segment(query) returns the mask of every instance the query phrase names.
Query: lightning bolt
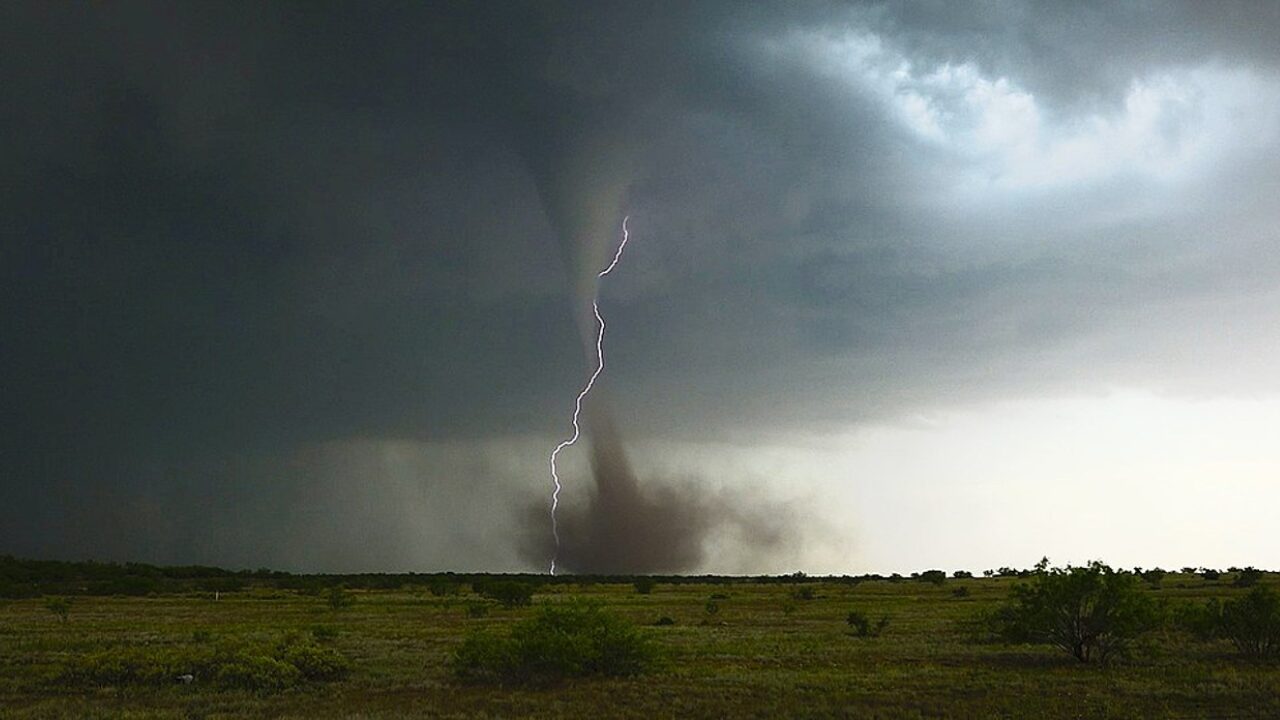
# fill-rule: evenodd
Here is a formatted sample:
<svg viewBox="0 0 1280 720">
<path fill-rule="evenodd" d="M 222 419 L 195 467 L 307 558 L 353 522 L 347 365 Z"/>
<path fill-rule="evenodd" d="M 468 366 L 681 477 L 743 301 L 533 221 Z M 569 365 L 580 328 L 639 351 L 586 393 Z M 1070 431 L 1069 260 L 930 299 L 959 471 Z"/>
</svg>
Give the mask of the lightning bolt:
<svg viewBox="0 0 1280 720">
<path fill-rule="evenodd" d="M 604 368 L 603 342 L 605 330 L 605 322 L 599 311 L 598 303 L 599 297 L 598 292 L 592 301 L 592 308 L 598 327 L 596 339 L 596 366 L 583 388 L 576 397 L 572 419 L 573 432 L 571 436 L 557 445 L 550 454 L 549 462 L 550 470 L 554 485 L 550 514 L 553 535 L 555 542 L 555 552 L 550 562 L 549 573 L 554 576 L 561 542 L 558 530 L 557 518 L 558 500 L 562 487 L 557 468 L 557 459 L 561 451 L 575 444 L 581 436 L 579 421 L 583 401 L 593 387 Z M 610 264 L 596 276 L 602 279 L 616 268 L 629 239 L 628 222 L 630 216 L 625 216 L 622 225 L 622 239 Z"/>
</svg>

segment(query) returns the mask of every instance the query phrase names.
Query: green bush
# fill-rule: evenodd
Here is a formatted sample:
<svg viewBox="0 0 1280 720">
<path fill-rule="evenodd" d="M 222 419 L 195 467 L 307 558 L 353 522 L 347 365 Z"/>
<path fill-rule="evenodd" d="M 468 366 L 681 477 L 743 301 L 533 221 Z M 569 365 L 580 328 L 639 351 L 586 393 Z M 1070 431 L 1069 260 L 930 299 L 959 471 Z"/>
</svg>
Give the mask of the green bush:
<svg viewBox="0 0 1280 720">
<path fill-rule="evenodd" d="M 1263 572 L 1253 567 L 1247 567 L 1237 572 L 1232 584 L 1236 587 L 1253 587 L 1262 578 Z"/>
<path fill-rule="evenodd" d="M 1081 662 L 1103 662 L 1125 651 L 1132 640 L 1155 626 L 1159 618 L 1155 602 L 1141 590 L 1135 575 L 1116 571 L 1097 561 L 1079 567 L 1047 568 L 1047 560 L 1039 563 L 1030 583 L 1016 585 L 1012 588 L 1010 601 L 993 616 L 997 633 L 1007 641 L 1051 644 L 1064 650 Z"/>
<path fill-rule="evenodd" d="M 1141 572 L 1140 577 L 1154 587 L 1159 587 L 1161 583 L 1167 574 L 1165 570 L 1159 568 L 1155 568 Z"/>
<path fill-rule="evenodd" d="M 656 581 L 651 577 L 646 576 L 642 576 L 635 579 L 633 585 L 637 593 L 646 595 L 650 594 L 656 585 Z"/>
<path fill-rule="evenodd" d="M 516 624 L 506 636 L 483 632 L 469 635 L 453 656 L 452 668 L 458 678 L 471 682 L 518 683 L 545 683 L 573 677 L 630 675 L 639 673 L 653 666 L 655 653 L 650 641 L 632 624 L 606 611 L 597 605 L 577 602 L 561 606 L 545 606 L 533 617 Z"/>
<path fill-rule="evenodd" d="M 326 600 L 330 608 L 336 611 L 350 608 L 355 603 L 355 596 L 344 588 L 340 586 L 335 586 L 328 589 L 326 596 Z"/>
<path fill-rule="evenodd" d="M 176 668 L 183 665 L 182 659 L 171 653 L 150 652 L 142 648 L 119 648 L 87 654 L 78 657 L 64 665 L 58 679 L 65 684 L 78 685 L 118 686 L 142 684 L 156 684 L 166 682 L 179 673 Z"/>
<path fill-rule="evenodd" d="M 298 668 L 284 661 L 264 655 L 246 655 L 218 665 L 214 670 L 213 679 L 220 687 L 264 691 L 277 691 L 296 685 L 302 678 L 302 673 Z"/>
<path fill-rule="evenodd" d="M 1256 658 L 1269 658 L 1280 656 L 1280 595 L 1265 586 L 1257 586 L 1243 597 L 1223 602 L 1215 598 L 1200 606 L 1191 606 L 1183 608 L 1178 617 L 1181 626 L 1203 640 L 1221 638 L 1230 640 L 1242 654 Z"/>
<path fill-rule="evenodd" d="M 940 586 L 946 582 L 946 573 L 941 570 L 927 570 L 920 574 L 917 579 L 922 582 L 926 582 L 935 585 Z"/>
<path fill-rule="evenodd" d="M 486 583 L 480 584 L 475 587 L 476 593 L 483 597 L 494 600 L 508 608 L 531 605 L 534 588 L 531 584 L 514 581 L 493 581 Z"/>
<path fill-rule="evenodd" d="M 466 609 L 467 617 L 474 619 L 482 618 L 488 616 L 490 609 L 490 603 L 483 601 L 471 601 L 466 604 Z"/>
<path fill-rule="evenodd" d="M 275 658 L 296 668 L 304 679 L 315 681 L 330 681 L 344 678 L 350 669 L 350 662 L 336 650 L 310 643 L 292 643 L 278 648 Z"/>
<path fill-rule="evenodd" d="M 1219 627 L 1221 634 L 1231 640 L 1242 653 L 1259 658 L 1273 657 L 1280 653 L 1280 596 L 1268 588 L 1257 586 L 1242 598 L 1227 601 L 1222 604 Z"/>
<path fill-rule="evenodd" d="M 330 642 L 334 640 L 338 637 L 338 631 L 335 627 L 328 625 L 323 625 L 319 624 L 311 627 L 310 631 L 313 639 L 319 642 Z"/>
<path fill-rule="evenodd" d="M 175 683 L 180 676 L 191 674 L 196 682 L 216 687 L 265 691 L 281 690 L 305 681 L 332 681 L 344 677 L 351 667 L 349 661 L 337 651 L 293 638 L 287 638 L 272 648 L 232 644 L 158 647 L 125 646 L 92 653 L 67 661 L 57 676 L 58 682 L 69 685 L 122 687 L 167 685 Z"/>
<path fill-rule="evenodd" d="M 869 617 L 860 611 L 854 609 L 846 616 L 846 622 L 856 636 L 864 638 L 880 636 L 888 626 L 890 620 L 887 615 L 883 615 L 878 621 L 873 624 Z"/>
<path fill-rule="evenodd" d="M 71 602 L 70 598 L 56 597 L 58 598 L 50 598 L 45 601 L 45 608 L 57 616 L 62 623 L 67 622 L 71 606 Z"/>
</svg>

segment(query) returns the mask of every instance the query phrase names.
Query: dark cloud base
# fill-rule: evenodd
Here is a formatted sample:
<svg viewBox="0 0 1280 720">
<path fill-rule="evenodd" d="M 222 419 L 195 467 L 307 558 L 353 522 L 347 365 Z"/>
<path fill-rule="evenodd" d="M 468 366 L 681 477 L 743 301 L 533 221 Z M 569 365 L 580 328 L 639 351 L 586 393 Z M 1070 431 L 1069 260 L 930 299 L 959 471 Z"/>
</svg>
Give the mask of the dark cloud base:
<svg viewBox="0 0 1280 720">
<path fill-rule="evenodd" d="M 1211 61 L 1274 79 L 1280 5 L 1248 3 L 1020 4 L 695 3 L 570 2 L 299 4 L 0 4 L 0 157 L 0 501 L 0 552 L 186 562 L 256 561 L 208 538 L 251 534 L 254 547 L 285 548 L 356 530 L 340 504 L 308 506 L 309 478 L 336 464 L 328 456 L 300 476 L 272 469 L 309 447 L 354 439 L 427 441 L 554 436 L 582 372 L 565 250 L 536 186 L 585 130 L 616 121 L 636 157 L 627 199 L 637 239 L 603 299 L 612 326 L 610 385 L 627 438 L 712 437 L 722 430 L 763 434 L 900 416 L 931 404 L 1122 384 L 1202 385 L 1206 392 L 1276 390 L 1273 297 L 1280 266 L 1274 235 L 1275 141 L 1263 137 L 1246 162 L 1225 163 L 1178 195 L 1116 185 L 972 208 L 939 207 L 940 177 L 966 161 L 912 142 L 882 107 L 808 66 L 761 49 L 796 35 L 871 33 L 921 69 L 961 63 L 1028 90 L 1048 113 L 1115 110 L 1134 80 Z M 760 538 L 761 552 L 797 543 L 761 503 L 635 477 L 608 427 L 592 434 L 596 484 L 589 502 L 565 508 L 566 568 L 696 569 L 719 532 Z M 398 553 L 405 533 L 388 531 L 383 548 L 352 542 L 351 552 L 282 550 L 270 562 L 375 566 Z M 431 502 L 458 507 L 486 468 L 422 474 Z M 497 526 L 524 511 L 523 496 L 499 487 L 463 523 Z M 545 539 L 503 553 L 545 566 Z M 527 523 L 530 538 L 550 538 L 542 500 Z M 452 562 L 495 565 L 493 538 L 487 548 Z M 280 522 L 290 508 L 315 507 L 295 522 Z"/>
</svg>

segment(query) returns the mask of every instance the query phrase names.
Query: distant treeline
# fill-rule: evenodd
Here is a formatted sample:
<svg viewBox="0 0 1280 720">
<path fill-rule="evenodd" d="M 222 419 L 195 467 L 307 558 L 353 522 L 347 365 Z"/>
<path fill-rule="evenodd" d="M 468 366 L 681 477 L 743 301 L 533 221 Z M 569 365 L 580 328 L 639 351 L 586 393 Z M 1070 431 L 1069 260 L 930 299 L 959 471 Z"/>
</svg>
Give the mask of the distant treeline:
<svg viewBox="0 0 1280 720">
<path fill-rule="evenodd" d="M 0 555 L 0 597 L 13 599 L 53 595 L 142 596 L 158 594 L 233 592 L 255 587 L 315 593 L 338 586 L 353 589 L 395 589 L 418 586 L 443 595 L 467 585 L 476 588 L 499 580 L 524 583 L 534 587 L 549 585 L 633 584 L 642 576 L 655 583 L 684 584 L 785 583 L 791 584 L 820 582 L 853 584 L 871 581 L 943 583 L 949 576 L 942 570 L 930 570 L 905 576 L 872 574 L 832 576 L 810 576 L 801 572 L 785 575 L 730 576 L 714 575 L 556 575 L 524 573 L 410 573 L 298 574 L 268 569 L 234 570 L 199 565 L 161 566 L 133 562 L 63 561 L 23 559 Z M 1035 571 L 1005 567 L 983 572 L 986 577 L 1027 577 Z M 1218 579 L 1218 570 L 1185 568 L 1181 572 L 1197 572 L 1208 579 Z M 1135 568 L 1134 572 L 1147 578 L 1165 571 Z M 966 570 L 951 573 L 953 580 L 973 577 Z M 1240 568 L 1230 568 L 1227 572 L 1240 573 Z M 1259 572 L 1249 567 L 1242 572 Z"/>
<path fill-rule="evenodd" d="M 0 556 L 0 597 L 19 598 L 47 595 L 115 595 L 138 596 L 166 593 L 207 592 L 226 592 L 243 589 L 253 580 L 269 580 L 287 577 L 287 573 L 266 570 L 246 571 L 233 571 L 207 566 L 176 566 L 164 567 L 140 563 L 122 563 L 87 561 L 75 562 L 21 559 L 10 556 Z"/>
</svg>

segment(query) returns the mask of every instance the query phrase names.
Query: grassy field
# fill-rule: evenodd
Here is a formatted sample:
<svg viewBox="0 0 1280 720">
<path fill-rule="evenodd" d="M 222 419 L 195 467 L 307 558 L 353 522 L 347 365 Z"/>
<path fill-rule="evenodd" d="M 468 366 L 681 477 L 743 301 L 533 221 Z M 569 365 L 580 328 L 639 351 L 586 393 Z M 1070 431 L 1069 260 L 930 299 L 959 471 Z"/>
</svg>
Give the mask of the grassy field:
<svg viewBox="0 0 1280 720">
<path fill-rule="evenodd" d="M 1005 645 L 983 639 L 968 621 L 1005 599 L 1012 578 L 948 579 L 942 586 L 913 581 L 687 584 L 658 584 L 650 594 L 640 594 L 629 583 L 543 586 L 530 608 L 494 608 L 482 618 L 468 615 L 475 595 L 433 596 L 422 588 L 353 591 L 354 605 L 336 610 L 320 595 L 254 586 L 215 598 L 209 593 L 147 597 L 76 597 L 65 623 L 39 599 L 0 601 L 0 718 L 87 717 L 365 717 L 882 717 L 1031 718 L 1280 717 L 1280 666 L 1238 658 L 1229 643 L 1201 643 L 1172 628 L 1144 637 L 1131 657 L 1106 667 L 1083 665 L 1050 647 Z M 629 678 L 577 680 L 542 688 L 475 686 L 452 678 L 448 659 L 469 632 L 482 628 L 499 629 L 536 612 L 540 603 L 559 603 L 574 598 L 591 599 L 642 626 L 661 650 L 661 664 L 651 673 Z M 220 689 L 198 677 L 189 684 L 101 686 L 68 680 L 64 668 L 89 655 L 132 648 L 140 652 L 178 651 L 202 643 L 230 642 L 269 645 L 287 636 L 314 638 L 351 660 L 345 679 L 304 683 L 280 691 Z M 1226 581 L 1210 582 L 1193 575 L 1171 574 L 1149 592 L 1172 603 L 1241 594 Z M 881 637 L 852 636 L 844 618 L 854 609 L 891 621 Z M 720 593 L 716 613 L 708 612 L 708 599 Z M 799 588 L 811 588 L 812 600 L 797 596 Z M 664 615 L 675 624 L 654 625 Z"/>
</svg>

